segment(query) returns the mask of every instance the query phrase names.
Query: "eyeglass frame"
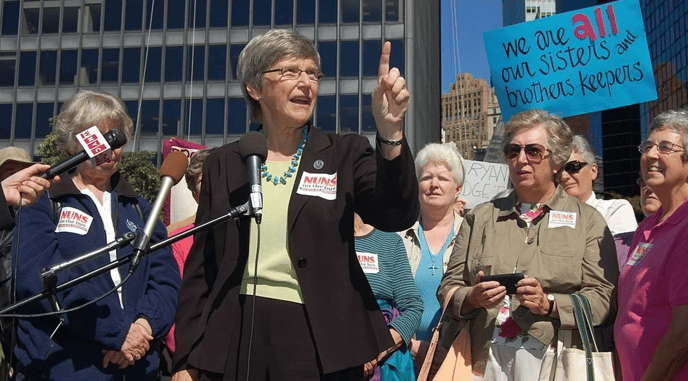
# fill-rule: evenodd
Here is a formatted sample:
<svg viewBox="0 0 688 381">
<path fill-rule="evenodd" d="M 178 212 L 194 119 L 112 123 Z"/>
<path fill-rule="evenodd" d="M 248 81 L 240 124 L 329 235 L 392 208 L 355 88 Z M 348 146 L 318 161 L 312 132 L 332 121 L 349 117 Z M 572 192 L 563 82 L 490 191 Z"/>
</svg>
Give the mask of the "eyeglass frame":
<svg viewBox="0 0 688 381">
<path fill-rule="evenodd" d="M 519 156 L 521 151 L 525 151 L 526 159 L 531 162 L 535 162 L 539 163 L 548 156 L 543 153 L 540 149 L 537 149 L 537 147 L 541 147 L 544 149 L 545 153 L 549 152 L 550 157 L 553 153 L 552 154 L 552 150 L 538 143 L 530 143 L 525 145 L 521 145 L 514 143 L 510 143 L 505 145 L 502 150 L 504 155 L 507 160 L 512 160 Z M 508 146 L 515 146 L 519 147 L 519 151 L 511 154 L 514 155 L 510 158 L 506 151 Z M 529 155 L 527 151 L 529 147 L 531 148 L 536 146 L 537 154 L 538 158 L 537 161 L 533 156 Z"/>
<path fill-rule="evenodd" d="M 667 140 L 663 140 L 657 143 L 647 140 L 637 146 L 639 152 L 643 155 L 649 153 L 651 149 L 655 146 L 657 146 L 658 153 L 665 155 L 668 155 L 672 153 L 685 151 L 685 147 Z M 681 150 L 674 150 L 674 146 L 678 146 Z M 660 148 L 664 144 L 665 149 Z M 667 151 L 666 147 L 667 145 L 670 145 Z"/>
<path fill-rule="evenodd" d="M 585 166 L 589 165 L 589 163 L 585 161 L 576 160 L 572 160 L 572 161 L 567 162 L 562 166 L 561 170 L 562 172 L 566 172 L 570 175 L 576 174 L 580 172 Z M 574 168 L 570 170 L 566 168 L 571 164 L 578 168 Z"/>
<path fill-rule="evenodd" d="M 313 79 L 308 72 L 313 70 L 311 69 L 302 69 L 294 67 L 282 67 L 280 68 L 273 69 L 267 70 L 262 72 L 262 74 L 277 72 L 281 73 L 280 74 L 280 78 L 284 78 L 285 75 L 289 70 L 298 71 L 298 74 L 293 78 L 286 78 L 284 79 L 291 80 L 295 80 L 299 78 L 303 72 L 305 72 L 309 80 L 314 82 L 319 83 L 324 75 L 323 73 L 316 69 L 318 73 L 311 73 L 316 76 Z"/>
</svg>

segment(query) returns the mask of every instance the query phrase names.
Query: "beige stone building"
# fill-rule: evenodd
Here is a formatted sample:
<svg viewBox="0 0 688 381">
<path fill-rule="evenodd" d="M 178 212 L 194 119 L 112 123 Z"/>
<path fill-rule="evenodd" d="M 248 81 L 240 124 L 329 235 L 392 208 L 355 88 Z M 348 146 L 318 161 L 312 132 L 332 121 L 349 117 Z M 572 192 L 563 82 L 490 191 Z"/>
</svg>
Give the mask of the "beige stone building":
<svg viewBox="0 0 688 381">
<path fill-rule="evenodd" d="M 452 84 L 449 92 L 442 94 L 442 103 L 441 110 L 443 141 L 455 143 L 464 158 L 473 160 L 477 158 L 481 160 L 481 153 L 488 146 L 495 127 L 501 118 L 501 113 L 494 89 L 484 80 L 480 78 L 474 78 L 470 73 L 458 73 L 456 82 Z"/>
</svg>

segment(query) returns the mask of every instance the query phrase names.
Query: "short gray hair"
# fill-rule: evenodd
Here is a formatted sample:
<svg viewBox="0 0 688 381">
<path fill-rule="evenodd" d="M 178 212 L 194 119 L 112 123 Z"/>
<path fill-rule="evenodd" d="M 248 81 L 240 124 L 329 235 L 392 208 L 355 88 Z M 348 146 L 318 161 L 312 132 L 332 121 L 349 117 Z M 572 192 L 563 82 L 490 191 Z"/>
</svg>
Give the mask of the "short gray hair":
<svg viewBox="0 0 688 381">
<path fill-rule="evenodd" d="M 436 143 L 430 143 L 421 149 L 416 156 L 415 163 L 416 172 L 419 178 L 424 168 L 429 164 L 441 164 L 446 166 L 452 174 L 454 180 L 457 185 L 462 186 L 464 181 L 464 166 L 462 157 L 454 143 L 446 143 L 442 144 Z"/>
<path fill-rule="evenodd" d="M 583 136 L 579 135 L 574 135 L 572 143 L 572 149 L 581 155 L 583 158 L 589 165 L 596 164 L 595 156 L 589 143 Z"/>
<path fill-rule="evenodd" d="M 561 117 L 540 109 L 531 109 L 514 114 L 505 125 L 505 129 L 502 147 L 503 148 L 510 143 L 514 136 L 524 130 L 542 126 L 546 131 L 548 136 L 547 141 L 548 147 L 552 152 L 552 161 L 554 169 L 558 170 L 567 162 L 571 154 L 573 135 L 569 127 Z"/>
<path fill-rule="evenodd" d="M 254 37 L 244 48 L 239 56 L 237 67 L 237 75 L 243 95 L 249 106 L 252 120 L 259 122 L 262 118 L 259 103 L 248 94 L 246 85 L 250 85 L 259 90 L 262 89 L 262 73 L 274 63 L 285 58 L 302 58 L 311 59 L 317 64 L 319 72 L 321 68 L 320 56 L 313 42 L 294 30 L 278 29 L 273 29 L 264 34 Z"/>
<path fill-rule="evenodd" d="M 133 133 L 133 123 L 126 110 L 124 103 L 116 97 L 108 93 L 85 90 L 81 90 L 68 99 L 63 105 L 55 123 L 55 131 L 59 144 L 70 153 L 78 152 L 81 147 L 76 137 L 77 134 L 104 121 L 108 121 L 114 124 L 112 128 L 121 128 L 124 132 L 129 142 Z"/>
<path fill-rule="evenodd" d="M 683 156 L 682 155 L 684 161 L 688 161 L 688 110 L 668 110 L 660 114 L 653 119 L 650 126 L 650 133 L 656 130 L 668 129 L 682 135 L 683 147 L 684 147 Z"/>
<path fill-rule="evenodd" d="M 198 151 L 193 155 L 189 161 L 189 164 L 185 173 L 185 180 L 190 191 L 195 195 L 196 189 L 196 178 L 203 170 L 204 161 L 208 156 L 216 148 L 206 148 Z"/>
</svg>

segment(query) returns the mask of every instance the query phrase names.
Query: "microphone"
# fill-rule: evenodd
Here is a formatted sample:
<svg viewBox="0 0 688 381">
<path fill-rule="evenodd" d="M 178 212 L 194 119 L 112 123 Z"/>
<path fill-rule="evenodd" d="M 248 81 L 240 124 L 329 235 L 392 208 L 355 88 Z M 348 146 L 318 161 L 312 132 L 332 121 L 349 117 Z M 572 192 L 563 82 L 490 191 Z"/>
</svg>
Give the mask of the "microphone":
<svg viewBox="0 0 688 381">
<path fill-rule="evenodd" d="M 161 181 L 161 186 L 142 232 L 137 238 L 133 244 L 134 248 L 134 254 L 132 258 L 129 270 L 130 274 L 134 272 L 144 254 L 148 249 L 150 238 L 153 234 L 154 228 L 164 204 L 164 202 L 172 187 L 180 181 L 186 171 L 188 164 L 188 159 L 186 155 L 180 151 L 172 151 L 166 158 L 162 164 L 160 169 Z"/>
<path fill-rule="evenodd" d="M 260 169 L 267 156 L 267 144 L 264 135 L 254 130 L 243 135 L 238 142 L 240 155 L 245 161 L 247 167 L 250 190 L 250 205 L 252 212 L 257 224 L 260 224 L 262 219 L 262 190 Z"/>
<path fill-rule="evenodd" d="M 89 135 L 89 140 L 86 144 L 82 143 L 84 150 L 71 156 L 64 161 L 52 167 L 40 176 L 45 179 L 50 179 L 74 168 L 86 160 L 110 149 L 116 149 L 122 147 L 127 141 L 126 135 L 122 129 L 112 129 L 103 135 L 103 140 L 100 139 L 99 134 L 93 134 Z"/>
</svg>

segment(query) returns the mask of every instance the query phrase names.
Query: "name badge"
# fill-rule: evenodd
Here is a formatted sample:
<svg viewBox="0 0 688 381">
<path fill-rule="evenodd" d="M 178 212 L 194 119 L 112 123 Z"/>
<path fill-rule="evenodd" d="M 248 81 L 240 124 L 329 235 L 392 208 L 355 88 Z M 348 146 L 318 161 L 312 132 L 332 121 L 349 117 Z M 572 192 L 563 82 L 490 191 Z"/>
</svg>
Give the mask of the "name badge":
<svg viewBox="0 0 688 381">
<path fill-rule="evenodd" d="M 566 227 L 575 228 L 576 224 L 577 216 L 577 212 L 572 212 L 558 211 L 552 210 L 549 214 L 549 228 Z"/>
<path fill-rule="evenodd" d="M 298 194 L 309 196 L 316 196 L 328 200 L 335 200 L 337 191 L 337 173 L 331 174 L 313 173 L 303 172 L 297 191 Z"/>
<path fill-rule="evenodd" d="M 653 245 L 649 243 L 641 242 L 636 247 L 626 263 L 626 266 L 633 266 L 642 260 L 648 252 L 649 252 Z"/>
<path fill-rule="evenodd" d="M 364 272 L 364 273 L 368 273 L 375 274 L 379 272 L 379 268 L 378 255 L 371 253 L 357 252 L 357 257 L 360 265 Z"/>
<path fill-rule="evenodd" d="M 84 212 L 75 208 L 69 207 L 65 207 L 61 209 L 60 216 L 55 232 L 58 233 L 65 232 L 84 235 L 88 232 L 94 218 Z"/>
</svg>

